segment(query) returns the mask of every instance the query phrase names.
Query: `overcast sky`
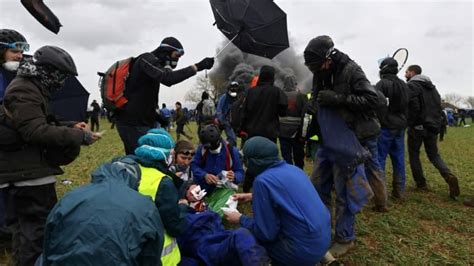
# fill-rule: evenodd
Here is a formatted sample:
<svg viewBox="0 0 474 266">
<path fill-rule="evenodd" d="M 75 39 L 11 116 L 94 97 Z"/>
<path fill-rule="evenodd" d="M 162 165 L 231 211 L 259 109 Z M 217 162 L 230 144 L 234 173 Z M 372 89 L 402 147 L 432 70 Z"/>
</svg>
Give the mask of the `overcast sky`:
<svg viewBox="0 0 474 266">
<path fill-rule="evenodd" d="M 467 96 L 474 96 L 473 75 L 473 1 L 358 1 L 274 0 L 287 14 L 288 30 L 291 44 L 300 55 L 311 38 L 324 34 L 331 36 L 338 48 L 360 64 L 372 83 L 378 82 L 378 59 L 394 52 L 397 48 L 406 47 L 409 51 L 408 64 L 419 64 L 423 69 L 423 73 L 430 77 L 442 95 L 449 93 L 456 93 Z M 207 56 L 213 56 L 225 37 L 213 24 L 214 20 L 210 6 L 207 0 L 69 0 L 43 0 L 56 15 L 63 25 L 58 35 L 53 34 L 41 25 L 24 9 L 19 0 L 0 0 L 0 27 L 16 29 L 26 37 L 31 46 L 31 52 L 46 44 L 60 46 L 72 55 L 78 68 L 79 80 L 91 94 L 90 100 L 100 99 L 96 71 L 104 71 L 117 60 L 155 49 L 164 37 L 173 36 L 179 39 L 184 46 L 185 54 L 180 61 L 178 67 L 184 67 L 197 62 Z M 196 84 L 194 77 L 171 88 L 161 85 L 160 102 L 171 104 L 178 100 L 184 102 L 184 94 Z"/>
</svg>

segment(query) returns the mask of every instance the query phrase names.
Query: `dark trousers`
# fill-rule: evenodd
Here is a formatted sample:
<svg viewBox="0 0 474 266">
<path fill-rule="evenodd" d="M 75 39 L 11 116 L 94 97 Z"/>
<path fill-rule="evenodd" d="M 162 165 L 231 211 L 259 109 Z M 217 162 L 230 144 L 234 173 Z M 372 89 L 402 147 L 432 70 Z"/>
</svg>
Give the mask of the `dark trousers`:
<svg viewBox="0 0 474 266">
<path fill-rule="evenodd" d="M 56 203 L 57 199 L 55 188 L 55 183 L 37 186 L 13 187 L 5 188 L 6 198 L 7 224 L 10 228 L 12 232 L 12 251 L 13 265 L 28 266 L 34 265 L 35 261 L 42 251 L 43 245 L 44 229 L 47 217 L 49 213 Z"/>
<path fill-rule="evenodd" d="M 413 177 L 416 183 L 417 187 L 422 187 L 426 186 L 426 180 L 424 176 L 423 171 L 422 165 L 420 159 L 420 152 L 421 146 L 423 143 L 428 158 L 433 165 L 437 168 L 440 173 L 445 179 L 451 174 L 450 170 L 442 159 L 438 151 L 437 142 L 437 133 L 430 132 L 429 130 L 416 130 L 410 127 L 408 130 L 408 140 L 407 140 L 410 165 L 412 171 Z"/>
<path fill-rule="evenodd" d="M 293 164 L 298 167 L 302 169 L 304 169 L 304 143 L 303 143 L 298 139 L 300 138 L 287 138 L 279 137 L 281 153 L 283 158 L 288 164 Z"/>
<path fill-rule="evenodd" d="M 123 124 L 118 121 L 116 122 L 117 130 L 122 141 L 124 145 L 125 152 L 127 155 L 132 154 L 134 154 L 135 149 L 138 147 L 138 139 L 142 136 L 146 134 L 149 129 L 151 129 L 151 127 L 143 126 L 131 126 Z"/>
<path fill-rule="evenodd" d="M 91 116 L 91 131 L 99 131 L 99 117 L 97 116 Z"/>
<path fill-rule="evenodd" d="M 0 228 L 4 228 L 5 226 L 6 208 L 5 203 L 5 199 L 4 194 L 5 196 L 3 189 L 0 189 Z"/>
</svg>

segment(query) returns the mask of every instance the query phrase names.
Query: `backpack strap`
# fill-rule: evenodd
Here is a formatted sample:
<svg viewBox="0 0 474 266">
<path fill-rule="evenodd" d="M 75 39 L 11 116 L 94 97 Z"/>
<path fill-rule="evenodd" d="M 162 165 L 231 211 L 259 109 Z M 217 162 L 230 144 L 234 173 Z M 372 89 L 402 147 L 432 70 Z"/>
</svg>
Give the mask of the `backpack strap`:
<svg viewBox="0 0 474 266">
<path fill-rule="evenodd" d="M 230 152 L 232 147 L 231 146 L 229 143 L 225 143 L 227 144 L 223 145 L 225 150 L 226 150 L 225 159 L 225 170 L 228 171 L 232 170 L 233 162 L 231 152 Z M 202 150 L 201 165 L 203 167 L 205 166 L 205 162 L 206 162 L 209 151 L 208 150 L 203 148 Z"/>
</svg>

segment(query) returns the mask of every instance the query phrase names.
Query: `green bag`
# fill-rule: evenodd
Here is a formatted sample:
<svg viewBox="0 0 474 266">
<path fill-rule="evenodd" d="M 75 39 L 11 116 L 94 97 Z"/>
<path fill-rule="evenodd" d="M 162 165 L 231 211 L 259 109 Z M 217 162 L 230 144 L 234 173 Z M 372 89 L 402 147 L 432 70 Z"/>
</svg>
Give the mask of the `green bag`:
<svg viewBox="0 0 474 266">
<path fill-rule="evenodd" d="M 226 203 L 230 196 L 234 194 L 236 192 L 232 189 L 228 188 L 216 188 L 212 193 L 212 194 L 206 197 L 205 201 L 209 209 L 217 213 L 218 213 L 221 218 L 223 217 L 223 212 L 221 209 L 222 207 L 226 207 Z"/>
</svg>

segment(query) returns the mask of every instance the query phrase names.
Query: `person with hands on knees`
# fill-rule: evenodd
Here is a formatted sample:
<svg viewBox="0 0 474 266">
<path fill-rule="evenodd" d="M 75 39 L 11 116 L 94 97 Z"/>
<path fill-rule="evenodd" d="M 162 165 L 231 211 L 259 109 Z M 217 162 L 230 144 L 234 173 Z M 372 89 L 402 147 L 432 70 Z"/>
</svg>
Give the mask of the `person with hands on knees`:
<svg viewBox="0 0 474 266">
<path fill-rule="evenodd" d="M 221 187 L 235 189 L 237 185 L 241 183 L 243 179 L 244 172 L 237 148 L 230 145 L 221 138 L 220 131 L 216 125 L 207 125 L 202 127 L 199 136 L 201 143 L 197 149 L 191 165 L 192 173 L 193 171 L 194 181 L 198 184 L 210 194 L 218 187 Z"/>
<path fill-rule="evenodd" d="M 306 174 L 298 167 L 291 165 L 280 159 L 277 145 L 269 139 L 257 136 L 250 139 L 245 143 L 243 151 L 247 166 L 247 170 L 255 177 L 253 181 L 253 193 L 234 194 L 234 199 L 244 202 L 252 201 L 253 218 L 241 214 L 237 212 L 224 212 L 224 216 L 230 223 L 239 224 L 250 231 L 265 248 L 272 261 L 272 265 L 314 265 L 320 261 L 326 253 L 330 245 L 331 235 L 330 214 L 322 202 L 317 192 Z"/>
<path fill-rule="evenodd" d="M 163 39 L 161 43 L 154 51 L 141 54 L 133 60 L 127 82 L 127 88 L 124 94 L 128 101 L 122 110 L 117 113 L 116 122 L 118 131 L 121 139 L 124 144 L 126 154 L 133 154 L 135 149 L 138 147 L 137 140 L 150 129 L 155 127 L 156 121 L 156 110 L 158 106 L 158 97 L 160 88 L 160 84 L 171 86 L 181 82 L 193 76 L 198 72 L 207 69 L 211 69 L 214 63 L 214 58 L 208 57 L 195 64 L 189 66 L 178 70 L 174 70 L 177 66 L 179 60 L 184 54 L 184 50 L 182 45 L 175 37 L 168 37 Z"/>
<path fill-rule="evenodd" d="M 65 165 L 73 161 L 79 154 L 81 145 L 90 145 L 101 137 L 93 133 L 82 123 L 75 123 L 61 124 L 50 112 L 51 108 L 50 101 L 52 93 L 62 88 L 67 78 L 77 75 L 77 69 L 71 56 L 63 49 L 53 46 L 43 46 L 34 53 L 33 58 L 22 63 L 18 70 L 17 75 L 9 85 L 3 100 L 3 108 L 0 109 L 0 185 L 5 192 L 8 225 L 12 228 L 13 240 L 13 265 L 33 265 L 42 250 L 44 226 L 47 217 L 57 200 L 55 188 L 56 176 L 64 173 L 59 165 Z"/>
</svg>

